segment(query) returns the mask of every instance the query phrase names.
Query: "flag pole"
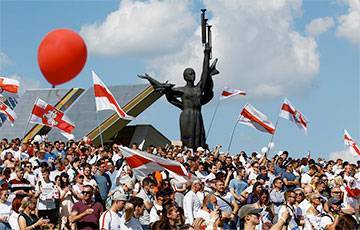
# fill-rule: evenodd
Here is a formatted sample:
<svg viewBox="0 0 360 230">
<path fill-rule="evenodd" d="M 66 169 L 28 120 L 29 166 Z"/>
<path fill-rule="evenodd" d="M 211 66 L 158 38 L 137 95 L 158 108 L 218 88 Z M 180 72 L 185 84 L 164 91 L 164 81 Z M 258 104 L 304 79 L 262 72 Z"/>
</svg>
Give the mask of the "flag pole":
<svg viewBox="0 0 360 230">
<path fill-rule="evenodd" d="M 98 126 L 98 131 L 100 135 L 101 146 L 104 147 L 103 142 L 102 132 L 101 129 L 101 125 L 99 121 L 99 117 L 98 112 L 96 109 L 96 114 Z"/>
<path fill-rule="evenodd" d="M 237 119 L 234 126 L 230 139 L 228 147 L 228 153 L 230 153 L 230 150 L 233 138 L 236 128 L 236 127 L 238 123 L 238 120 L 240 119 Z"/>
<path fill-rule="evenodd" d="M 209 127 L 206 133 L 207 133 L 206 137 L 207 135 L 206 140 L 209 136 L 210 132 L 213 122 L 219 106 L 220 104 L 220 100 L 221 102 L 220 98 L 217 103 L 213 114 L 212 117 Z"/>
<path fill-rule="evenodd" d="M 33 109 L 29 115 L 28 119 L 27 120 L 26 126 L 24 130 L 22 141 L 23 144 L 24 140 L 24 139 L 29 125 L 32 113 Z M 38 96 L 35 101 L 35 102 L 34 106 L 36 104 L 39 98 Z"/>
<path fill-rule="evenodd" d="M 274 137 L 277 130 L 277 129 L 278 124 L 279 120 L 280 115 L 279 117 L 278 115 L 277 120 L 275 124 L 275 129 L 274 134 L 271 135 L 270 142 L 269 142 L 267 147 L 268 149 L 267 153 L 268 155 L 269 157 L 270 155 L 271 147 L 270 149 L 269 144 L 273 142 Z"/>
</svg>

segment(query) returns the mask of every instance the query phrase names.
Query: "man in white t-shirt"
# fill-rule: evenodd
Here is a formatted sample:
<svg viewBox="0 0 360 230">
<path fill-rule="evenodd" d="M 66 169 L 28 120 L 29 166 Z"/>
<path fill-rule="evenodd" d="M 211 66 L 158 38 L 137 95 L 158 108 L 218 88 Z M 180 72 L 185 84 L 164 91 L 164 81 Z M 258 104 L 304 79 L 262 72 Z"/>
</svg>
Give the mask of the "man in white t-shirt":
<svg viewBox="0 0 360 230">
<path fill-rule="evenodd" d="M 199 198 L 196 194 L 201 188 L 201 182 L 200 180 L 196 180 L 194 181 L 193 181 L 191 186 L 191 190 L 187 192 L 183 200 L 183 204 L 184 214 L 186 219 L 186 223 L 192 224 L 195 218 L 195 215 L 197 211 L 201 208 L 201 203 Z"/>
<path fill-rule="evenodd" d="M 8 201 L 9 193 L 9 191 L 7 190 L 0 190 L 0 229 L 10 229 L 11 227 L 9 223 L 9 219 L 11 214 L 11 211 L 12 207 L 11 202 Z"/>
<path fill-rule="evenodd" d="M 117 191 L 111 196 L 112 202 L 111 208 L 104 212 L 100 217 L 99 222 L 100 230 L 120 230 L 121 228 L 121 224 L 122 210 L 124 209 L 126 201 L 128 200 L 126 194 Z"/>
</svg>

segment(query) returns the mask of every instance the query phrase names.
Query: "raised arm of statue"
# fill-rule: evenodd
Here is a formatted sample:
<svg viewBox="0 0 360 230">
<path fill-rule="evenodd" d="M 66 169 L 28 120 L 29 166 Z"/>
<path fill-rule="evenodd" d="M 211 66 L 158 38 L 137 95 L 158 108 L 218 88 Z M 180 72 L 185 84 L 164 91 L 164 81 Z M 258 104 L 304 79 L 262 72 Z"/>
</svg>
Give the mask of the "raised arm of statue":
<svg viewBox="0 0 360 230">
<path fill-rule="evenodd" d="M 153 86 L 156 91 L 161 93 L 164 94 L 171 89 L 174 85 L 166 82 L 165 83 L 161 83 L 153 78 L 147 74 L 145 72 L 145 75 L 138 75 L 138 77 L 144 79 L 148 80 L 151 85 Z"/>
<path fill-rule="evenodd" d="M 201 92 L 203 92 L 205 91 L 208 86 L 209 88 L 208 82 L 209 80 L 212 81 L 212 79 L 209 79 L 209 62 L 210 58 L 211 48 L 208 43 L 205 45 L 204 54 L 203 66 L 202 71 L 201 78 L 197 86 L 200 86 L 201 90 Z"/>
</svg>

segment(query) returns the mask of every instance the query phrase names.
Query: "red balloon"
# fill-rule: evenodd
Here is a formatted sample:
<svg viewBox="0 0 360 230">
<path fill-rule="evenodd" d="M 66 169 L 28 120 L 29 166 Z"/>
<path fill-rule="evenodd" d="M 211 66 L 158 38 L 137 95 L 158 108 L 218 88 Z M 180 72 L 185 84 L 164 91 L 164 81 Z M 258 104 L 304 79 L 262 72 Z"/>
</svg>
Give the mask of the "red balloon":
<svg viewBox="0 0 360 230">
<path fill-rule="evenodd" d="M 41 71 L 44 76 L 49 83 L 53 85 L 59 85 L 71 80 L 79 74 L 83 68 L 86 62 L 87 56 L 87 49 L 84 40 L 75 32 L 71 30 L 67 29 L 57 29 L 48 33 L 41 42 L 38 51 L 38 63 Z"/>
</svg>

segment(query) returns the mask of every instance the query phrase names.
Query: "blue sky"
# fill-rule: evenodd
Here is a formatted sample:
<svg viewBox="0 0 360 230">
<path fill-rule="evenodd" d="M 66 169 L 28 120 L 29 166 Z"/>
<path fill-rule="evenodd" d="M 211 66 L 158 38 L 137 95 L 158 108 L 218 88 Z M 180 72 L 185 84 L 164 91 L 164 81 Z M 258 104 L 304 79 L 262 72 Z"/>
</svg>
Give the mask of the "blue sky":
<svg viewBox="0 0 360 230">
<path fill-rule="evenodd" d="M 353 138 L 360 141 L 360 99 L 359 64 L 360 24 L 353 19 L 360 16 L 360 0 L 298 1 L 176 1 L 115 1 L 0 1 L 0 14 L 0 74 L 17 78 L 28 88 L 50 86 L 42 76 L 37 64 L 37 49 L 43 37 L 50 31 L 57 28 L 68 28 L 78 32 L 84 37 L 89 51 L 86 66 L 74 80 L 59 87 L 87 87 L 91 85 L 91 70 L 95 70 L 107 85 L 122 85 L 144 83 L 135 76 L 147 72 L 159 79 L 183 84 L 182 71 L 186 66 L 194 67 L 199 77 L 202 57 L 202 49 L 198 34 L 200 8 L 204 6 L 209 9 L 214 33 L 214 57 L 219 57 L 218 69 L 222 73 L 214 78 L 217 96 L 225 85 L 247 90 L 248 96 L 229 99 L 221 102 L 208 141 L 211 146 L 221 143 L 226 151 L 234 123 L 243 105 L 248 101 L 267 115 L 275 124 L 282 100 L 286 96 L 310 121 L 307 137 L 293 124 L 281 118 L 274 138 L 275 148 L 272 152 L 286 149 L 296 156 L 304 156 L 309 149 L 314 156 L 337 157 L 344 153 L 342 137 L 344 128 L 348 129 Z M 180 111 L 169 104 L 162 98 L 137 118 L 133 123 L 150 123 L 171 139 L 179 140 L 178 119 Z M 237 152 L 244 148 L 247 152 L 258 151 L 270 140 L 270 136 L 246 126 L 238 125 L 234 136 L 231 152 Z M 202 108 L 206 130 L 218 99 L 216 95 L 212 101 Z"/>
</svg>

